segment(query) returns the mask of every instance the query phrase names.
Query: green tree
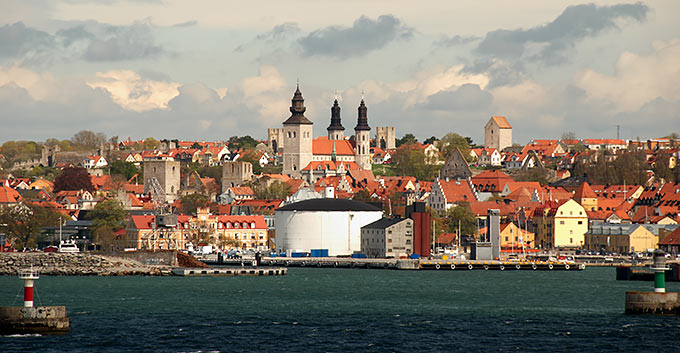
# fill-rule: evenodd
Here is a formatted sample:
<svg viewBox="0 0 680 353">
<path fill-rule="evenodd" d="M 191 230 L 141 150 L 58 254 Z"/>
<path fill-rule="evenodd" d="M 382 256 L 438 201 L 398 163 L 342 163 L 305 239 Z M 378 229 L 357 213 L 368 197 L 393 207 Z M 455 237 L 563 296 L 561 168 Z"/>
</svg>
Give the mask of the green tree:
<svg viewBox="0 0 680 353">
<path fill-rule="evenodd" d="M 441 167 L 440 165 L 426 163 L 426 157 L 423 150 L 419 148 L 414 148 L 413 145 L 403 145 L 395 151 L 391 161 L 399 172 L 404 176 L 413 176 L 420 180 L 433 180 L 438 174 Z"/>
<path fill-rule="evenodd" d="M 439 148 L 442 158 L 446 160 L 456 148 L 460 149 L 463 155 L 466 159 L 470 158 L 469 154 L 470 147 L 466 138 L 458 134 L 454 133 L 448 133 L 442 137 L 439 144 Z M 467 161 L 470 162 L 470 160 Z"/>
<path fill-rule="evenodd" d="M 179 209 L 180 214 L 185 214 L 187 215 L 196 214 L 198 208 L 204 208 L 211 207 L 212 204 L 206 195 L 199 193 L 195 193 L 193 194 L 185 195 L 180 198 L 181 205 Z"/>
<path fill-rule="evenodd" d="M 665 153 L 658 153 L 658 155 L 653 168 L 654 174 L 657 179 L 662 179 L 668 182 L 674 180 L 673 171 L 669 168 L 670 156 Z"/>
<path fill-rule="evenodd" d="M 370 193 L 365 189 L 360 189 L 360 190 L 356 192 L 353 196 L 353 200 L 365 202 L 370 202 L 372 201 Z"/>
<path fill-rule="evenodd" d="M 127 181 L 135 175 L 139 173 L 139 169 L 131 162 L 126 162 L 122 160 L 116 160 L 111 163 L 109 169 L 109 173 L 112 175 L 120 175 L 124 176 Z"/>
<path fill-rule="evenodd" d="M 95 133 L 91 131 L 87 130 L 82 130 L 77 133 L 71 138 L 71 142 L 75 145 L 85 148 L 98 148 L 99 146 L 107 141 L 106 135 L 102 133 Z"/>
<path fill-rule="evenodd" d="M 250 136 L 246 135 L 237 139 L 237 142 L 240 148 L 247 149 L 253 149 L 257 146 L 259 142 Z"/>
<path fill-rule="evenodd" d="M 58 225 L 64 216 L 52 209 L 29 203 L 21 203 L 0 210 L 0 231 L 6 234 L 10 242 L 15 244 L 16 248 L 34 247 L 41 234 L 43 227 Z"/>
<path fill-rule="evenodd" d="M 64 190 L 86 190 L 92 192 L 95 190 L 88 173 L 84 168 L 78 167 L 68 167 L 63 169 L 61 173 L 54 179 L 54 193 Z"/>
<path fill-rule="evenodd" d="M 268 187 L 265 185 L 257 185 L 251 186 L 255 195 L 256 199 L 284 199 L 292 193 L 292 190 L 289 184 L 279 181 L 273 181 Z"/>
<path fill-rule="evenodd" d="M 128 214 L 119 200 L 115 199 L 110 199 L 98 203 L 93 210 L 88 213 L 88 218 L 93 221 L 93 227 L 95 230 L 103 228 L 109 228 L 113 230 L 117 230 L 125 227 Z"/>
<path fill-rule="evenodd" d="M 521 170 L 516 173 L 513 178 L 516 181 L 524 181 L 522 182 L 530 181 L 539 182 L 543 186 L 547 185 L 549 181 L 549 171 L 546 169 L 535 168 L 531 168 L 526 170 Z"/>
<path fill-rule="evenodd" d="M 143 146 L 145 150 L 153 150 L 157 148 L 159 143 L 158 141 L 151 137 L 147 137 L 144 141 L 144 142 Z"/>
<path fill-rule="evenodd" d="M 454 233 L 458 233 L 459 222 L 460 222 L 461 234 L 464 235 L 475 235 L 477 230 L 476 218 L 468 204 L 462 204 L 448 209 L 445 216 L 447 220 L 448 231 Z"/>
<path fill-rule="evenodd" d="M 414 144 L 418 142 L 416 137 L 412 134 L 410 133 L 406 133 L 401 139 L 397 139 L 396 142 L 396 147 L 401 147 L 399 146 L 405 145 Z"/>
<path fill-rule="evenodd" d="M 432 136 L 423 141 L 423 144 L 427 145 L 428 144 L 432 144 L 439 140 L 434 136 Z"/>
</svg>

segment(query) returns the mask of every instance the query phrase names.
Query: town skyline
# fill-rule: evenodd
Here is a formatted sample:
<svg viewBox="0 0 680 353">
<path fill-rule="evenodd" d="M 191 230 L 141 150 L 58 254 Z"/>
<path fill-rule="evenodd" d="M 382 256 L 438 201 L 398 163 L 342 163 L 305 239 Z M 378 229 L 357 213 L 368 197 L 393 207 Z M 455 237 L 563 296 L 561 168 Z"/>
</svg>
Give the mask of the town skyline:
<svg viewBox="0 0 680 353">
<path fill-rule="evenodd" d="M 597 1 L 593 3 L 574 1 L 551 3 L 520 1 L 510 6 L 498 1 L 488 1 L 491 12 L 471 3 L 414 5 L 406 2 L 335 5 L 335 11 L 327 11 L 329 3 L 308 4 L 297 0 L 286 4 L 205 2 L 193 8 L 176 1 L 100 1 L 10 2 L 0 18 L 0 119 L 4 127 L 0 133 L 0 141 L 67 139 L 79 130 L 91 130 L 122 139 L 165 138 L 224 140 L 233 135 L 266 139 L 267 128 L 278 127 L 288 116 L 288 105 L 298 79 L 305 99 L 306 115 L 314 124 L 314 136 L 324 136 L 335 95 L 339 96 L 343 122 L 347 127 L 356 122 L 356 110 L 363 94 L 365 98 L 370 126 L 395 126 L 398 138 L 410 132 L 422 140 L 451 130 L 482 144 L 483 124 L 492 116 L 506 116 L 516 130 L 512 141 L 523 145 L 532 139 L 560 137 L 564 132 L 574 132 L 578 138 L 616 138 L 619 125 L 621 139 L 650 139 L 679 132 L 680 106 L 677 85 L 680 79 L 680 27 L 673 18 L 680 6 L 672 1 L 638 2 Z"/>
</svg>

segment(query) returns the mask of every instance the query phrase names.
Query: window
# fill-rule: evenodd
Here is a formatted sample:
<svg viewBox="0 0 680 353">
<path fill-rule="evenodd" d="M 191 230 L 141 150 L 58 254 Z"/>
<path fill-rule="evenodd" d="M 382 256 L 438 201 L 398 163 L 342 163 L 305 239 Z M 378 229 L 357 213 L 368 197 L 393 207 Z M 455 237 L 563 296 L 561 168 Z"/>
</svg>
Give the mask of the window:
<svg viewBox="0 0 680 353">
<path fill-rule="evenodd" d="M 581 225 L 583 224 L 583 221 L 578 221 L 578 224 Z"/>
<path fill-rule="evenodd" d="M 565 223 L 564 219 L 563 221 L 562 219 L 560 222 L 560 225 L 564 225 Z"/>
</svg>

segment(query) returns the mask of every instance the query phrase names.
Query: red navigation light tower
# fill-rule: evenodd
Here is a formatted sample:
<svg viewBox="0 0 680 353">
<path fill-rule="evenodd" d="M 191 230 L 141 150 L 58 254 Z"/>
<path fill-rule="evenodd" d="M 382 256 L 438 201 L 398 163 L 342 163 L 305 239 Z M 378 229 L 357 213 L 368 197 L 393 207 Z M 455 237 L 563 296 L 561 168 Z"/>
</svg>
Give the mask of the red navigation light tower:
<svg viewBox="0 0 680 353">
<path fill-rule="evenodd" d="M 21 270 L 18 277 L 25 280 L 24 289 L 24 308 L 31 308 L 34 306 L 33 297 L 33 290 L 34 280 L 37 280 L 39 277 L 39 271 L 32 267 L 29 269 Z"/>
</svg>

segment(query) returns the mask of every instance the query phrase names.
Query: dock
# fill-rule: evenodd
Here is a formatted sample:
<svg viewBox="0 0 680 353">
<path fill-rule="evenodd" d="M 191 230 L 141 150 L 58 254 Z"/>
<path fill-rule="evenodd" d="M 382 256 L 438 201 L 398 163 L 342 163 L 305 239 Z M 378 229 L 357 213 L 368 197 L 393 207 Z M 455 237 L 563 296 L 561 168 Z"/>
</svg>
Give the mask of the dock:
<svg viewBox="0 0 680 353">
<path fill-rule="evenodd" d="M 585 264 L 569 262 L 527 261 L 459 260 L 423 259 L 376 259 L 358 258 L 324 257 L 315 258 L 311 257 L 294 258 L 288 257 L 265 257 L 260 262 L 261 266 L 309 267 L 318 268 L 358 268 L 381 269 L 412 270 L 487 270 L 511 270 L 576 271 L 585 270 Z"/>
<path fill-rule="evenodd" d="M 287 270 L 286 268 L 272 268 L 250 267 L 222 267 L 220 268 L 177 268 L 172 270 L 172 274 L 176 276 L 281 276 L 286 274 Z"/>
</svg>

